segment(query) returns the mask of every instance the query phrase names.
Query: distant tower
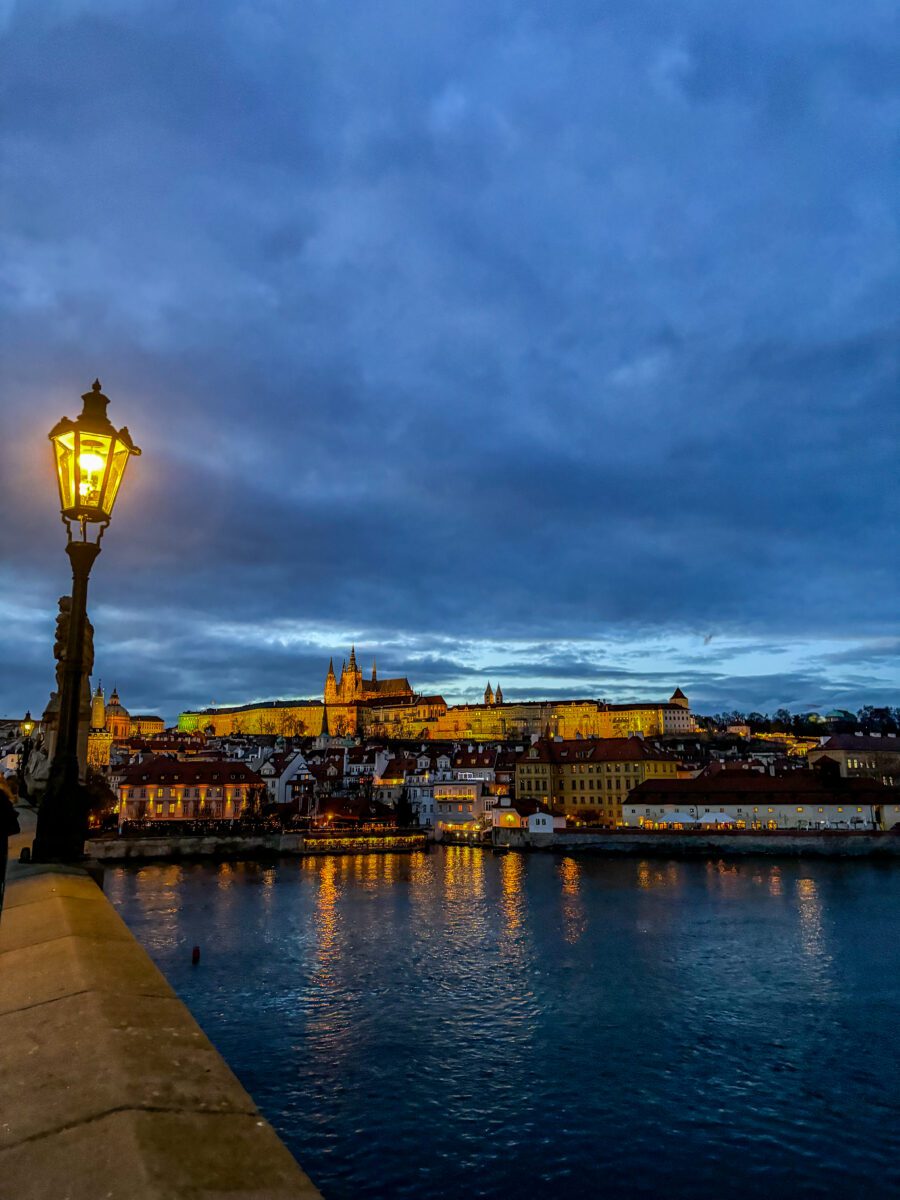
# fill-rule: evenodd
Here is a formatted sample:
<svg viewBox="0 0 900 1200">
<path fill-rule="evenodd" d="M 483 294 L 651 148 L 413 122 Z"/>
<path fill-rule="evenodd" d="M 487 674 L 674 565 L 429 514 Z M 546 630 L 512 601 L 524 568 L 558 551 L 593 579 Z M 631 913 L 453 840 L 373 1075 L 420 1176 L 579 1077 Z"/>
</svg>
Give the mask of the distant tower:
<svg viewBox="0 0 900 1200">
<path fill-rule="evenodd" d="M 373 683 L 377 683 L 377 672 L 376 661 L 374 657 L 373 658 L 371 680 Z"/>
<path fill-rule="evenodd" d="M 490 706 L 494 704 L 494 694 L 489 681 L 484 692 L 484 704 Z"/>
<path fill-rule="evenodd" d="M 347 668 L 348 681 L 347 690 L 342 697 L 345 701 L 352 701 L 361 698 L 363 690 L 362 685 L 362 674 L 356 662 L 355 650 L 355 646 L 351 646 L 351 650 L 349 662 Z"/>
<path fill-rule="evenodd" d="M 499 705 L 503 703 L 503 696 L 502 689 L 499 682 L 498 683 L 495 694 L 494 700 L 495 704 Z"/>
<path fill-rule="evenodd" d="M 333 664 L 333 658 L 330 658 L 328 670 L 325 683 L 324 694 L 324 700 L 325 704 L 336 703 L 338 699 L 338 689 Z"/>
<path fill-rule="evenodd" d="M 671 696 L 670 703 L 678 705 L 685 709 L 689 709 L 689 701 L 679 686 Z"/>
<path fill-rule="evenodd" d="M 105 729 L 106 721 L 106 712 L 104 694 L 102 688 L 102 681 L 99 681 L 97 688 L 92 698 L 91 707 L 91 714 L 90 725 L 91 729 L 100 730 Z"/>
</svg>

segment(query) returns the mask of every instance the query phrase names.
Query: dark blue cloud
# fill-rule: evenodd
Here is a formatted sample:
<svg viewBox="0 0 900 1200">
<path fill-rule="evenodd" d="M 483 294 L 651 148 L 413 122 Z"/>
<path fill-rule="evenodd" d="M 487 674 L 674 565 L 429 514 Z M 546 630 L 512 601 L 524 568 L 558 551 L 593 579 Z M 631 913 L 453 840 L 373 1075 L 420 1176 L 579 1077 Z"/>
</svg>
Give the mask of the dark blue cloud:
<svg viewBox="0 0 900 1200">
<path fill-rule="evenodd" d="M 473 699 L 487 670 L 548 694 L 587 687 L 612 699 L 688 683 L 699 705 L 830 704 L 897 694 L 896 605 L 898 313 L 897 24 L 889 6 L 742 5 L 437 3 L 377 5 L 86 0 L 34 0 L 6 5 L 0 28 L 0 239 L 4 435 L 0 451 L 5 611 L 0 709 L 40 705 L 52 675 L 46 647 L 64 569 L 44 434 L 97 373 L 146 454 L 134 464 L 93 583 L 99 668 L 145 707 L 317 692 L 326 655 L 357 634 L 420 683 Z"/>
</svg>

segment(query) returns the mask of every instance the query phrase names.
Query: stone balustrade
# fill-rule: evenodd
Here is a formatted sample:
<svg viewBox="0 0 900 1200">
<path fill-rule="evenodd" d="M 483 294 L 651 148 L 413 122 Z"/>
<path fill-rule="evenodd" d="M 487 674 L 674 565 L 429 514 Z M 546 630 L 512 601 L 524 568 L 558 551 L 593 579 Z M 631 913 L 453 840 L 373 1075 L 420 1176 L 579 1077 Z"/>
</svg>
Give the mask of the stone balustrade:
<svg viewBox="0 0 900 1200">
<path fill-rule="evenodd" d="M 0 1195 L 17 1200 L 165 1200 L 187 1197 L 209 1200 L 314 1200 L 319 1194 L 177 996 L 127 928 L 92 877 L 77 868 L 11 865 L 0 929 Z"/>
</svg>

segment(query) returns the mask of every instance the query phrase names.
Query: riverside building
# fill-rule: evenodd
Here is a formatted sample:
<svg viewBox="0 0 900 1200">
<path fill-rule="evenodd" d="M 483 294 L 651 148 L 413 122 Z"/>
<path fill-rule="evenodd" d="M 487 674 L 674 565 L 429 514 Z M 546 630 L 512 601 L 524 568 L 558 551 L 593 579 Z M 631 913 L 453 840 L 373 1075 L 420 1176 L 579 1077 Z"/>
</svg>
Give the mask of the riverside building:
<svg viewBox="0 0 900 1200">
<path fill-rule="evenodd" d="M 654 829 L 717 825 L 741 829 L 890 829 L 900 822 L 900 792 L 868 778 L 852 779 L 817 770 L 794 770 L 780 776 L 752 771 L 724 771 L 691 779 L 653 779 L 644 782 L 631 793 L 624 808 L 624 825 Z"/>
<path fill-rule="evenodd" d="M 601 739 L 540 739 L 519 758 L 516 767 L 516 795 L 518 799 L 535 801 L 580 820 L 614 827 L 623 823 L 623 805 L 632 790 L 648 779 L 675 780 L 679 766 L 677 758 L 638 737 Z"/>
<path fill-rule="evenodd" d="M 133 820 L 238 819 L 251 798 L 250 789 L 261 784 L 259 777 L 244 764 L 232 761 L 181 761 L 160 757 L 133 764 L 124 770 L 119 777 L 117 814 L 120 826 L 124 821 Z"/>
</svg>

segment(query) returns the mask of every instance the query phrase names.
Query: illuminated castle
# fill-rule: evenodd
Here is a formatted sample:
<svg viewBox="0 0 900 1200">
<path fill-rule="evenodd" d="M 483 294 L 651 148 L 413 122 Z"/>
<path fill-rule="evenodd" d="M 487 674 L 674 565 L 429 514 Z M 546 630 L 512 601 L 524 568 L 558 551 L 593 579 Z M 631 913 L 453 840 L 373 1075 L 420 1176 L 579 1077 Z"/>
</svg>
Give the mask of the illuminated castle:
<svg viewBox="0 0 900 1200">
<path fill-rule="evenodd" d="M 349 663 L 342 662 L 340 680 L 336 678 L 332 659 L 330 660 L 324 688 L 324 704 L 329 705 L 354 704 L 387 697 L 413 697 L 414 692 L 407 678 L 401 677 L 378 680 L 376 663 L 373 659 L 371 678 L 365 679 L 356 662 L 355 647 L 351 647 Z"/>
<path fill-rule="evenodd" d="M 330 659 L 321 700 L 279 700 L 182 712 L 178 728 L 188 731 L 199 729 L 219 736 L 235 733 L 292 736 L 335 736 L 486 741 L 547 736 L 566 738 L 656 736 L 693 732 L 694 726 L 687 698 L 678 688 L 669 701 L 616 705 L 592 699 L 562 700 L 506 701 L 501 686 L 486 685 L 483 704 L 463 704 L 449 707 L 441 696 L 416 693 L 406 677 L 379 679 L 374 661 L 369 679 L 362 675 L 353 646 L 348 660 L 342 662 L 339 678 Z"/>
</svg>

